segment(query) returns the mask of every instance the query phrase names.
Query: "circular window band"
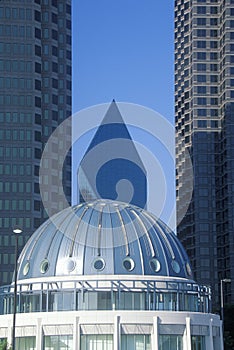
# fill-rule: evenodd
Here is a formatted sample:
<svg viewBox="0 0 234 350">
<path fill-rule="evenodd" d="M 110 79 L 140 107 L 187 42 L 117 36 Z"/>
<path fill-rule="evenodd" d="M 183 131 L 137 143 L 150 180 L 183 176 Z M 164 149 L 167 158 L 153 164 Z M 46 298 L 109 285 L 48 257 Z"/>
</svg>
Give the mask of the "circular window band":
<svg viewBox="0 0 234 350">
<path fill-rule="evenodd" d="M 27 261 L 23 269 L 23 274 L 25 277 L 28 273 L 30 269 L 30 265 L 29 261 Z"/>
<path fill-rule="evenodd" d="M 105 268 L 105 262 L 103 258 L 96 258 L 93 263 L 93 266 L 96 270 L 101 271 Z"/>
<path fill-rule="evenodd" d="M 179 274 L 180 270 L 180 266 L 178 262 L 176 260 L 172 260 L 171 264 L 172 268 L 173 269 L 175 273 Z"/>
<path fill-rule="evenodd" d="M 132 271 L 134 269 L 135 265 L 135 263 L 133 259 L 131 258 L 125 258 L 123 261 L 123 267 L 128 271 Z"/>
<path fill-rule="evenodd" d="M 151 259 L 149 263 L 151 268 L 154 272 L 159 272 L 161 268 L 161 264 L 159 260 L 155 258 Z"/>
<path fill-rule="evenodd" d="M 40 271 L 43 275 L 44 274 L 48 271 L 49 267 L 49 261 L 46 259 L 44 259 L 41 263 L 40 267 Z"/>
</svg>

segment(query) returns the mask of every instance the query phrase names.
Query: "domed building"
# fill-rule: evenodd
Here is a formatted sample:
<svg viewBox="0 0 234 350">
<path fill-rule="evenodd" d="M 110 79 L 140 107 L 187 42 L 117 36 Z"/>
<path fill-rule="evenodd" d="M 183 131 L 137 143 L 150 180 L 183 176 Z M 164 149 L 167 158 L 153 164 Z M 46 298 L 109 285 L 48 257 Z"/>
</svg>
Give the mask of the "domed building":
<svg viewBox="0 0 234 350">
<path fill-rule="evenodd" d="M 120 202 L 101 199 L 65 209 L 52 217 L 37 230 L 27 243 L 18 260 L 16 335 L 16 349 L 58 350 L 217 350 L 223 350 L 221 322 L 218 315 L 210 314 L 211 294 L 208 287 L 200 286 L 194 281 L 188 257 L 175 234 L 161 221 L 148 212 L 135 206 Z M 6 339 L 11 344 L 14 283 L 0 289 L 0 339 Z"/>
</svg>

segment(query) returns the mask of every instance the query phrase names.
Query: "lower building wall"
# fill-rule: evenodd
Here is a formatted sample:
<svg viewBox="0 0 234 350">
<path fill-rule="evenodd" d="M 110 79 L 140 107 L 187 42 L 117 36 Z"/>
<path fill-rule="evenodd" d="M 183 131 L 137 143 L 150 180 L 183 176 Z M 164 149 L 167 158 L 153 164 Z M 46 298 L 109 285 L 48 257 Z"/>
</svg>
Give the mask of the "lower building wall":
<svg viewBox="0 0 234 350">
<path fill-rule="evenodd" d="M 123 311 L 119 312 L 111 311 L 95 311 L 72 312 L 35 313 L 25 314 L 17 314 L 16 319 L 16 350 L 52 350 L 56 349 L 65 350 L 133 350 L 223 350 L 222 331 L 222 327 L 218 315 L 197 313 L 179 312 Z M 6 340 L 11 345 L 11 339 L 13 318 L 12 315 L 0 315 L 0 340 Z"/>
</svg>

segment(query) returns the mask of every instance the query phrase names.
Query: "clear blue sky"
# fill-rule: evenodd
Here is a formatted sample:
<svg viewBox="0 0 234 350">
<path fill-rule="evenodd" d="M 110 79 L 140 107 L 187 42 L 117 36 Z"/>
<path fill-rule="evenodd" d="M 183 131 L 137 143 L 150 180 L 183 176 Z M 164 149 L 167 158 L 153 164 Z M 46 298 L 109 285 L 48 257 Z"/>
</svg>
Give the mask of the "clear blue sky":
<svg viewBox="0 0 234 350">
<path fill-rule="evenodd" d="M 174 117 L 173 88 L 173 0 L 73 0 L 73 113 L 84 108 L 97 104 L 110 102 L 113 98 L 118 102 L 128 102 L 140 104 L 155 110 L 164 116 L 173 123 Z"/>
<path fill-rule="evenodd" d="M 110 103 L 114 98 L 117 102 L 127 102 L 139 104 L 157 111 L 169 121 L 174 124 L 174 77 L 173 73 L 174 55 L 173 31 L 174 21 L 173 0 L 73 0 L 73 114 L 85 108 L 102 103 Z M 154 152 L 162 166 L 168 182 L 169 200 L 169 212 L 175 203 L 174 174 L 174 165 L 168 157 L 168 161 L 163 152 L 159 150 L 158 143 L 153 141 L 149 136 L 141 133 L 134 135 L 134 140 L 143 143 L 147 149 Z M 76 173 L 78 161 L 84 153 L 92 137 L 90 133 L 82 138 L 77 146 L 73 148 L 73 199 L 76 203 Z M 174 129 L 168 137 L 174 138 Z"/>
</svg>

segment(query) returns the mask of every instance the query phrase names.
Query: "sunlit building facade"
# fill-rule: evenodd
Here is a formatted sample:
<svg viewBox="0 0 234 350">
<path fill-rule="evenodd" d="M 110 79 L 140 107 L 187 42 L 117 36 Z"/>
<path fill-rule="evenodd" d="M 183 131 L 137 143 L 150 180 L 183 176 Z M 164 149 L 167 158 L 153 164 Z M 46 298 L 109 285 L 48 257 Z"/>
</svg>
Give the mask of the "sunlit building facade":
<svg viewBox="0 0 234 350">
<path fill-rule="evenodd" d="M 176 166 L 177 210 L 178 236 L 187 251 L 193 268 L 195 279 L 200 283 L 207 283 L 211 286 L 214 297 L 214 308 L 220 308 L 220 281 L 224 279 L 232 281 L 224 284 L 224 295 L 225 303 L 234 304 L 234 258 L 232 253 L 234 248 L 233 221 L 234 215 L 233 195 L 234 183 L 234 168 L 233 164 L 234 144 L 233 138 L 234 118 L 234 2 L 230 0 L 175 0 L 175 97 L 176 115 L 175 119 L 176 133 Z M 187 172 L 186 161 L 186 152 L 191 156 L 193 171 L 193 177 L 186 176 Z M 184 208 L 188 203 L 188 188 L 193 186 L 193 197 L 185 216 Z"/>
<path fill-rule="evenodd" d="M 121 202 L 106 200 L 98 200 L 66 209 L 55 215 L 42 225 L 28 241 L 18 260 L 17 304 L 16 327 L 16 341 L 17 349 L 56 350 L 160 350 L 222 350 L 222 330 L 219 316 L 210 313 L 211 297 L 210 288 L 198 285 L 194 280 L 188 258 L 176 235 L 161 221 L 148 212 L 135 206 Z M 11 344 L 13 294 L 14 284 L 0 288 L 0 339 Z"/>
</svg>

